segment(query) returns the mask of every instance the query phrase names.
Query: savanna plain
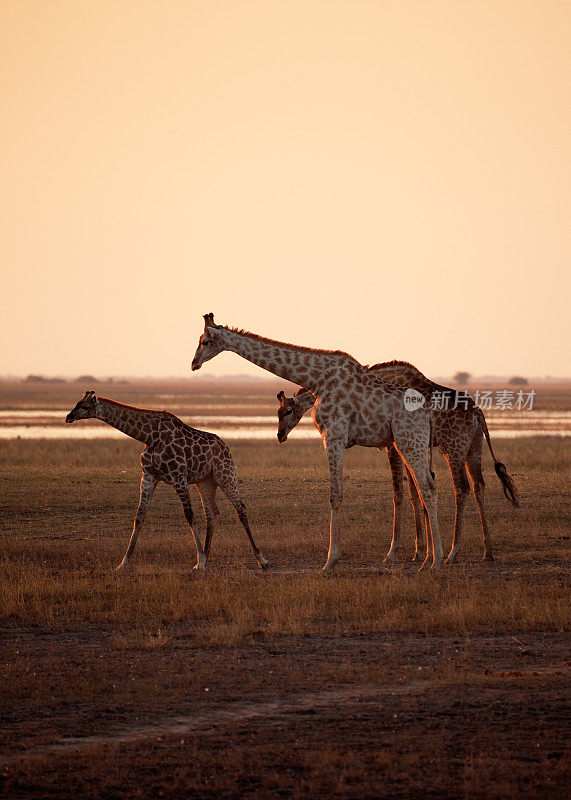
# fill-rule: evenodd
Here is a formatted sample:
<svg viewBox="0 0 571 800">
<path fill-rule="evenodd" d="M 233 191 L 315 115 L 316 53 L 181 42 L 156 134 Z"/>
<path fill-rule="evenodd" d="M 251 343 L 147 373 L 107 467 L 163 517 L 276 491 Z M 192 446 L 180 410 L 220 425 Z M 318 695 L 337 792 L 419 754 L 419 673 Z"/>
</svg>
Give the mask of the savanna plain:
<svg viewBox="0 0 571 800">
<path fill-rule="evenodd" d="M 402 562 L 388 571 L 383 564 L 392 532 L 392 490 L 386 455 L 359 447 L 346 452 L 341 561 L 329 576 L 320 574 L 328 546 L 329 486 L 327 464 L 320 441 L 296 430 L 284 446 L 273 440 L 229 439 L 255 539 L 272 566 L 264 573 L 258 569 L 233 509 L 223 497 L 206 572 L 194 573 L 195 546 L 172 488 L 157 488 L 129 570 L 115 573 L 127 545 L 138 500 L 141 445 L 125 437 L 110 440 L 0 440 L 1 553 L 0 558 L 0 793 L 7 798 L 340 798 L 565 798 L 569 796 L 569 574 L 568 439 L 550 436 L 496 439 L 490 424 L 494 449 L 516 481 L 522 508 L 514 509 L 505 499 L 485 450 L 486 504 L 496 560 L 483 564 L 480 524 L 473 496 L 467 503 L 460 561 L 437 572 L 421 571 L 410 561 L 414 548 L 412 511 L 405 501 Z M 138 406 L 170 408 L 177 394 L 187 394 L 195 414 L 214 400 L 232 415 L 248 396 L 248 415 L 276 413 L 275 386 L 216 382 L 195 390 L 190 382 L 177 387 L 148 384 L 105 386 L 100 393 Z M 13 384 L 0 390 L 1 408 L 70 408 L 88 387 Z M 445 550 L 450 547 L 454 518 L 454 497 L 446 464 L 436 450 L 440 526 Z M 547 387 L 537 393 L 536 408 L 570 410 L 571 392 Z M 199 496 L 191 489 L 198 532 L 205 536 Z"/>
</svg>

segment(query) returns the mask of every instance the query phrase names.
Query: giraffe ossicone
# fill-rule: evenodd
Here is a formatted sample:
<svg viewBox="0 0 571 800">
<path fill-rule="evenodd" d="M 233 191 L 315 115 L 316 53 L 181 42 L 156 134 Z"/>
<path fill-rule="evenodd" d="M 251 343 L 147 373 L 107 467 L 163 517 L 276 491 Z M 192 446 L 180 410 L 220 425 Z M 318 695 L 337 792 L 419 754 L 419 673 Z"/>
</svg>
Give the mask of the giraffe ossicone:
<svg viewBox="0 0 571 800">
<path fill-rule="evenodd" d="M 66 423 L 87 419 L 98 419 L 146 445 L 141 457 L 142 474 L 139 504 L 130 540 L 124 557 L 117 569 L 123 569 L 131 558 L 155 488 L 161 481 L 173 486 L 181 503 L 186 519 L 194 538 L 197 550 L 197 562 L 194 569 L 204 570 L 209 555 L 215 520 L 219 513 L 216 502 L 216 492 L 219 487 L 234 507 L 247 535 L 254 555 L 260 567 L 264 570 L 269 564 L 255 543 L 250 529 L 245 507 L 239 494 L 236 470 L 229 448 L 217 435 L 192 428 L 170 412 L 138 408 L 96 395 L 94 391 L 88 391 L 66 417 Z M 193 527 L 193 514 L 189 493 L 189 484 L 194 484 L 200 495 L 206 519 L 206 531 L 204 549 Z"/>
</svg>

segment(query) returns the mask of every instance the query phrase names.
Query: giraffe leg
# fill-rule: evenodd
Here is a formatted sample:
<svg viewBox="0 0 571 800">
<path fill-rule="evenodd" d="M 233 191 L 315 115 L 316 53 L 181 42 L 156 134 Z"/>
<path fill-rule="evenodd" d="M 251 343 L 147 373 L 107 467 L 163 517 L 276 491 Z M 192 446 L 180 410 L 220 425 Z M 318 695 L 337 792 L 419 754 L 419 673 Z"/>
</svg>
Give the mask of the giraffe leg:
<svg viewBox="0 0 571 800">
<path fill-rule="evenodd" d="M 415 552 L 411 561 L 416 562 L 421 560 L 421 552 L 422 542 L 425 541 L 427 549 L 429 545 L 428 537 L 429 535 L 429 523 L 426 512 L 423 508 L 417 488 L 412 474 L 407 466 L 406 473 L 408 483 L 410 500 L 413 508 L 415 527 Z"/>
<path fill-rule="evenodd" d="M 269 562 L 263 555 L 256 544 L 250 529 L 245 506 L 240 497 L 238 489 L 237 477 L 235 471 L 228 475 L 226 471 L 223 475 L 214 475 L 214 477 L 223 492 L 234 507 L 239 519 L 247 534 L 255 559 L 262 570 L 264 570 L 269 566 Z"/>
<path fill-rule="evenodd" d="M 213 477 L 209 477 L 198 483 L 196 487 L 200 495 L 206 520 L 206 531 L 204 549 L 205 554 L 207 558 L 209 557 L 211 541 L 214 530 L 214 520 L 220 514 L 216 502 L 215 497 L 217 485 Z"/>
<path fill-rule="evenodd" d="M 445 563 L 454 563 L 457 559 L 460 546 L 464 515 L 465 504 L 469 493 L 469 484 L 463 460 L 459 457 L 454 459 L 448 458 L 449 467 L 453 482 L 455 495 L 455 518 L 453 540 L 451 549 Z"/>
<path fill-rule="evenodd" d="M 174 488 L 181 503 L 185 516 L 187 522 L 190 528 L 194 538 L 197 550 L 197 562 L 193 569 L 198 570 L 204 570 L 206 565 L 206 557 L 199 538 L 196 533 L 193 527 L 193 519 L 194 517 L 190 500 L 188 484 L 181 481 L 174 484 Z"/>
<path fill-rule="evenodd" d="M 431 569 L 439 569 L 443 560 L 443 550 L 440 535 L 437 511 L 437 492 L 435 482 L 429 470 L 418 479 L 419 492 L 422 498 L 426 514 L 427 530 L 427 553 L 423 566 L 430 560 L 430 552 L 432 552 L 432 558 Z"/>
<path fill-rule="evenodd" d="M 328 460 L 330 472 L 330 506 L 331 510 L 330 521 L 330 542 L 327 560 L 323 568 L 324 573 L 329 572 L 338 560 L 339 554 L 339 538 L 342 501 L 342 475 L 345 449 L 341 440 L 334 439 L 324 439 L 324 444 Z"/>
<path fill-rule="evenodd" d="M 469 452 L 466 464 L 467 463 L 468 470 L 472 483 L 474 495 L 478 506 L 482 528 L 483 538 L 483 560 L 491 562 L 493 558 L 492 546 L 490 540 L 488 525 L 484 509 L 484 490 L 485 484 L 482 472 L 482 466 L 481 462 L 482 456 L 480 447 L 480 452 Z"/>
<path fill-rule="evenodd" d="M 138 508 L 135 519 L 132 534 L 125 554 L 120 564 L 116 569 L 120 570 L 125 568 L 134 550 L 140 530 L 143 524 L 148 506 L 158 482 L 153 476 L 148 473 L 143 473 L 140 488 L 140 496 Z"/>
<path fill-rule="evenodd" d="M 427 528 L 428 543 L 427 548 L 427 555 L 420 569 L 426 566 L 430 558 L 430 552 L 432 552 L 432 569 L 439 569 L 443 559 L 443 551 L 440 536 L 437 512 L 437 491 L 435 481 L 430 470 L 427 455 L 427 449 L 415 443 L 410 444 L 406 440 L 401 445 L 395 438 L 395 443 L 412 474 L 419 493 L 422 504 L 425 510 L 428 523 Z"/>
<path fill-rule="evenodd" d="M 421 569 L 429 562 L 431 554 L 434 554 L 434 540 L 429 515 L 427 509 L 423 506 L 425 524 L 426 546 L 426 551 L 425 556 L 420 568 Z"/>
<path fill-rule="evenodd" d="M 401 547 L 401 527 L 403 496 L 403 473 L 404 467 L 402 459 L 393 443 L 386 448 L 391 472 L 393 490 L 393 534 L 390 548 L 384 560 L 387 565 L 395 563 Z"/>
<path fill-rule="evenodd" d="M 421 508 L 423 512 L 424 526 L 424 530 L 425 552 L 424 557 L 422 561 L 423 563 L 429 558 L 432 546 L 433 546 L 432 536 L 428 514 L 421 502 Z M 420 549 L 419 547 L 418 559 L 420 562 L 421 558 Z M 419 501 L 420 503 L 420 496 Z"/>
</svg>

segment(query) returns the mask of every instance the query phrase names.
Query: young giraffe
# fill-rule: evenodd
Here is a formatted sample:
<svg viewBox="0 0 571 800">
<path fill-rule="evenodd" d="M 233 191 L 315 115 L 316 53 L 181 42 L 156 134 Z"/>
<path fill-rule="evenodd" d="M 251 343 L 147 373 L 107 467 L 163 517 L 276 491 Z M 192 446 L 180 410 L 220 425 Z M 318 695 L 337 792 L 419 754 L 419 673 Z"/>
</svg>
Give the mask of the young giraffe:
<svg viewBox="0 0 571 800">
<path fill-rule="evenodd" d="M 483 503 L 482 446 L 485 435 L 494 463 L 496 473 L 502 482 L 505 495 L 515 507 L 519 506 L 513 482 L 502 463 L 497 460 L 493 452 L 486 422 L 482 410 L 476 407 L 471 398 L 462 397 L 462 402 L 466 402 L 468 408 L 439 408 L 434 411 L 434 445 L 440 445 L 449 466 L 455 491 L 456 511 L 453 543 L 447 561 L 452 562 L 456 560 L 460 545 L 464 507 L 469 488 L 465 466 L 470 474 L 475 498 L 478 505 L 482 527 L 484 560 L 493 561 L 493 555 Z M 453 390 L 430 381 L 418 370 L 406 362 L 392 361 L 374 365 L 370 368 L 379 372 L 387 382 L 416 389 L 429 401 L 436 391 L 448 393 L 448 398 L 456 395 Z M 278 441 L 285 442 L 288 434 L 298 423 L 306 411 L 313 406 L 315 399 L 307 389 L 301 389 L 292 397 L 288 399 L 282 391 L 277 396 L 280 403 L 278 411 Z M 387 450 L 392 476 L 394 510 L 392 543 L 386 561 L 393 562 L 400 547 L 402 496 L 403 463 L 392 444 Z M 416 544 L 413 562 L 419 558 L 423 530 L 420 500 L 410 472 L 405 466 L 414 513 L 416 533 Z"/>
<path fill-rule="evenodd" d="M 170 412 L 135 408 L 103 397 L 97 397 L 94 391 L 88 391 L 66 417 L 66 423 L 84 419 L 99 419 L 147 446 L 141 455 L 142 474 L 139 504 L 132 533 L 125 556 L 117 569 L 124 568 L 132 555 L 151 499 L 157 484 L 162 481 L 173 486 L 178 496 L 197 547 L 197 563 L 193 569 L 204 570 L 209 553 L 214 527 L 214 519 L 219 513 L 214 496 L 219 486 L 234 507 L 240 520 L 246 531 L 255 557 L 260 567 L 265 570 L 268 563 L 256 545 L 250 530 L 245 508 L 239 494 L 235 466 L 229 449 L 219 437 L 211 433 L 191 428 Z M 188 490 L 189 484 L 195 484 L 201 498 L 206 518 L 206 533 L 204 551 L 193 527 L 193 513 Z"/>
<path fill-rule="evenodd" d="M 432 567 L 439 568 L 443 557 L 437 518 L 437 494 L 433 474 L 430 467 L 432 415 L 425 407 L 409 413 L 404 406 L 404 390 L 390 385 L 378 374 L 366 368 L 348 354 L 340 351 L 316 350 L 267 339 L 251 333 L 216 325 L 212 313 L 204 316 L 205 326 L 192 362 L 192 369 L 197 370 L 207 361 L 224 351 L 232 351 L 272 373 L 299 385 L 307 386 L 317 398 L 314 413 L 314 420 L 321 434 L 329 464 L 331 489 L 330 545 L 324 572 L 329 571 L 337 561 L 339 552 L 340 515 L 342 503 L 342 474 L 345 449 L 356 444 L 375 447 L 383 447 L 393 443 L 412 473 L 428 518 L 429 539 L 432 546 Z"/>
</svg>

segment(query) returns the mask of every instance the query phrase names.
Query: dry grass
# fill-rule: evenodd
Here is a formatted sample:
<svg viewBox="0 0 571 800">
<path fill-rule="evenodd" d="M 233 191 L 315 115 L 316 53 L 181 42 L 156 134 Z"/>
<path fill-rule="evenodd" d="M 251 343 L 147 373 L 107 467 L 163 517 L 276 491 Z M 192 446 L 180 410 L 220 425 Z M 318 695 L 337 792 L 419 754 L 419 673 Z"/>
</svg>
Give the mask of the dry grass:
<svg viewBox="0 0 571 800">
<path fill-rule="evenodd" d="M 325 579 L 319 575 L 219 575 L 148 574 L 116 577 L 102 572 L 70 568 L 68 573 L 48 567 L 33 566 L 23 558 L 19 563 L 2 561 L 0 601 L 4 623 L 33 625 L 52 632 L 81 627 L 107 627 L 128 632 L 137 629 L 155 631 L 169 629 L 171 638 L 178 632 L 187 638 L 191 633 L 196 645 L 235 644 L 253 635 L 276 636 L 394 632 L 419 632 L 486 633 L 564 630 L 569 620 L 565 589 L 560 579 L 538 586 L 517 575 L 500 581 L 487 577 L 471 577 L 464 568 L 452 576 L 412 575 L 354 576 L 341 573 Z"/>
<path fill-rule="evenodd" d="M 203 575 L 190 571 L 196 555 L 176 497 L 167 486 L 157 492 L 130 573 L 113 573 L 127 542 L 138 495 L 137 443 L 129 442 L 1 443 L 0 463 L 11 466 L 3 478 L 3 544 L 0 565 L 0 613 L 5 624 L 34 624 L 50 630 L 64 630 L 70 626 L 113 626 L 126 632 L 133 626 L 156 630 L 180 625 L 200 643 L 235 643 L 255 630 L 271 636 L 340 632 L 420 631 L 485 632 L 563 629 L 568 622 L 564 575 L 568 547 L 564 490 L 567 465 L 563 440 L 548 439 L 501 442 L 502 457 L 516 476 L 524 507 L 516 512 L 504 500 L 492 474 L 489 481 L 488 504 L 497 560 L 491 568 L 479 563 L 481 547 L 478 520 L 473 506 L 467 515 L 461 564 L 445 568 L 440 575 L 417 574 L 412 564 L 378 574 L 390 539 L 392 507 L 386 459 L 379 453 L 362 449 L 348 452 L 343 529 L 343 557 L 335 573 L 326 578 L 318 574 L 327 549 L 328 487 L 326 464 L 318 443 L 293 441 L 283 448 L 271 443 L 237 442 L 233 448 L 253 529 L 274 570 L 258 575 L 243 532 L 224 499 L 208 572 Z M 441 523 L 446 543 L 453 524 L 453 500 L 449 480 L 440 462 Z M 533 581 L 525 567 L 537 568 Z"/>
</svg>

